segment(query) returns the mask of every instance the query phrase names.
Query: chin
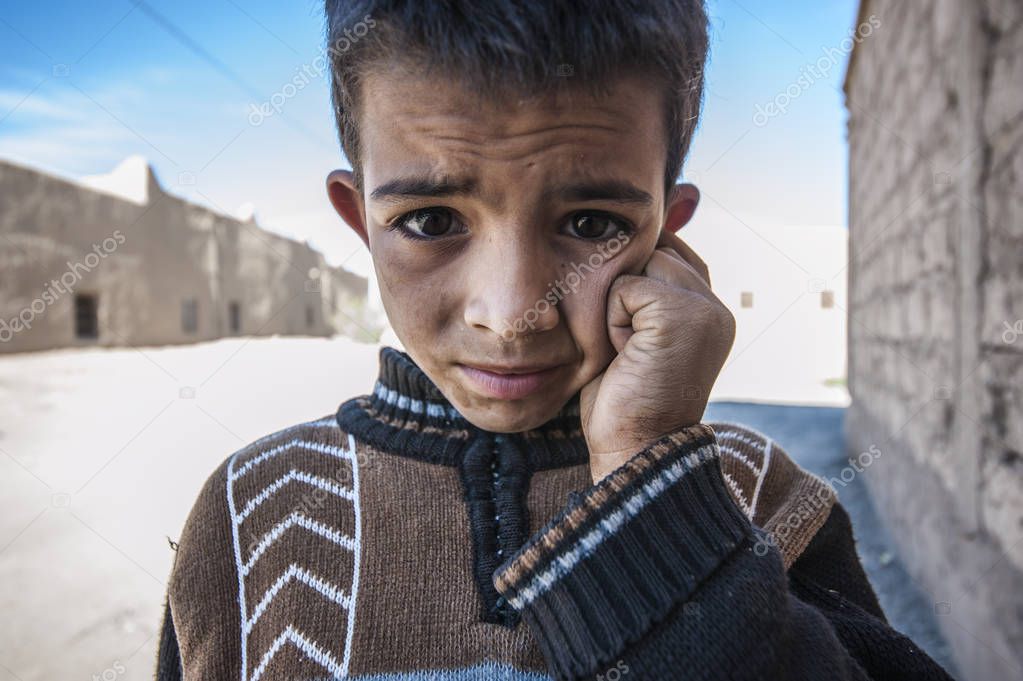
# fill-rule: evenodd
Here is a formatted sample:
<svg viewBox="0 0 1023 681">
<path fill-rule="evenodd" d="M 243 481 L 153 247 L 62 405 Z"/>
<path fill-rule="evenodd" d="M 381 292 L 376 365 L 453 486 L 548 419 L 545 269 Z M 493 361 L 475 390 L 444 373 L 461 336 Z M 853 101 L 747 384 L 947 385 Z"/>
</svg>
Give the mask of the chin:
<svg viewBox="0 0 1023 681">
<path fill-rule="evenodd" d="M 555 416 L 558 411 L 557 407 L 544 404 L 524 404 L 522 400 L 516 401 L 495 401 L 488 405 L 482 405 L 460 410 L 465 417 L 477 427 L 488 431 L 500 433 L 509 433 L 529 430 L 539 427 Z"/>
</svg>

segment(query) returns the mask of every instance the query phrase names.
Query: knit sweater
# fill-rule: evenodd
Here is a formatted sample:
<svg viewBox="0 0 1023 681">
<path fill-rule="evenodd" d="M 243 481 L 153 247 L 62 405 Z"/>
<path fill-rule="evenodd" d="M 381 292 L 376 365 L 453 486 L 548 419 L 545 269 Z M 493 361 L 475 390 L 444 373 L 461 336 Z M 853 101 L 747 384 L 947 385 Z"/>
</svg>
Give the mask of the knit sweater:
<svg viewBox="0 0 1023 681">
<path fill-rule="evenodd" d="M 484 431 L 464 418 L 406 353 L 384 346 L 373 393 L 346 400 L 336 412 L 265 436 L 228 456 L 207 479 L 184 525 L 169 578 L 157 667 L 158 680 L 362 679 L 366 681 L 616 679 L 949 679 L 945 672 L 907 638 L 890 628 L 856 556 L 851 526 L 831 487 L 793 462 L 779 445 L 753 429 L 730 423 L 700 423 L 666 434 L 595 485 L 591 480 L 577 394 L 550 421 L 533 430 L 509 434 Z"/>
</svg>

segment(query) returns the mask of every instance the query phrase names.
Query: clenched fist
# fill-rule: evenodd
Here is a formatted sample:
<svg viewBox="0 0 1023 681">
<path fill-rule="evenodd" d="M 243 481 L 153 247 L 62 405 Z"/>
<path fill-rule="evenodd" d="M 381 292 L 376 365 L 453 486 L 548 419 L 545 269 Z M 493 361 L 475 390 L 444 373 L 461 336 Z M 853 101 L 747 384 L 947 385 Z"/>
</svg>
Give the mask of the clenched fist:
<svg viewBox="0 0 1023 681">
<path fill-rule="evenodd" d="M 617 355 L 603 372 L 582 388 L 580 397 L 582 426 L 590 453 L 590 466 L 593 482 L 600 480 L 644 448 L 672 431 L 701 421 L 713 385 L 735 340 L 735 318 L 711 290 L 706 264 L 676 235 L 662 230 L 656 248 L 640 275 L 624 274 L 615 279 L 608 292 L 607 313 L 608 333 Z"/>
</svg>

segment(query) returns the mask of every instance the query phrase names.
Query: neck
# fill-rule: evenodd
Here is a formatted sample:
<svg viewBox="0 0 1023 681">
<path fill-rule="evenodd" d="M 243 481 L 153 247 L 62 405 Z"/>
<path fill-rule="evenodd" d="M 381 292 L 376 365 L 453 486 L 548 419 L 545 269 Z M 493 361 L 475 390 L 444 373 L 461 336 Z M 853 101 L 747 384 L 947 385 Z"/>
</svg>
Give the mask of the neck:
<svg viewBox="0 0 1023 681">
<path fill-rule="evenodd" d="M 470 447 L 489 442 L 519 448 L 533 471 L 585 463 L 589 458 L 581 426 L 577 393 L 546 423 L 531 430 L 512 433 L 497 433 L 479 428 L 463 416 L 408 354 L 386 345 L 380 349 L 378 376 L 372 393 L 346 402 L 338 410 L 337 418 L 341 426 L 369 444 L 388 453 L 412 457 L 439 464 L 459 466 Z"/>
</svg>

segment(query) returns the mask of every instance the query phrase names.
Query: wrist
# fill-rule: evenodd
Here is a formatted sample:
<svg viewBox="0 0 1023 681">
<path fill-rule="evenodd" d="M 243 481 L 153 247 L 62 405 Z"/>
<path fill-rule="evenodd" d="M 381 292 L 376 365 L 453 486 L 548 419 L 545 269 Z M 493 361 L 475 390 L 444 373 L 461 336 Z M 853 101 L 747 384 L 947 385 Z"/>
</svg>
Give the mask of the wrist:
<svg viewBox="0 0 1023 681">
<path fill-rule="evenodd" d="M 641 435 L 630 437 L 627 442 L 616 442 L 614 450 L 603 450 L 598 448 L 590 447 L 589 462 L 591 477 L 594 484 L 598 483 L 633 458 L 639 453 L 646 450 L 669 435 L 683 431 L 699 424 L 701 420 L 698 418 L 659 433 L 646 436 Z"/>
<path fill-rule="evenodd" d="M 656 628 L 703 589 L 729 557 L 745 548 L 750 552 L 754 537 L 751 524 L 730 496 L 721 471 L 715 431 L 704 423 L 675 430 L 640 452 L 591 488 L 571 494 L 567 505 L 495 572 L 494 587 L 523 617 L 557 679 L 592 679 L 628 652 L 644 657 L 642 641 L 657 639 Z M 636 674 L 636 678 L 676 678 L 657 662 L 676 661 L 687 654 L 678 650 L 677 654 L 646 657 L 657 673 Z M 730 581 L 722 602 L 731 602 L 735 582 Z"/>
</svg>

